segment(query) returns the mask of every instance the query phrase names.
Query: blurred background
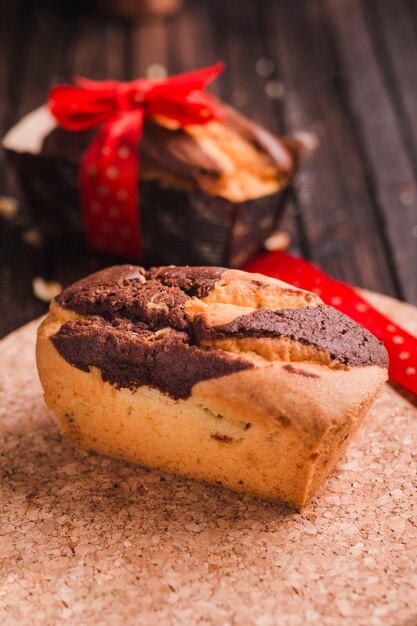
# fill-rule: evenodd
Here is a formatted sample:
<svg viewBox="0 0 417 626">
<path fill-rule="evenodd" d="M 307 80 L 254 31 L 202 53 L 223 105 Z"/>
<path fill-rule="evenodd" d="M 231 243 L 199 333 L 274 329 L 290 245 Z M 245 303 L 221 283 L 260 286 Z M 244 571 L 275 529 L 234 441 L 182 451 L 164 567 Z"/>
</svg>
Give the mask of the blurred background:
<svg viewBox="0 0 417 626">
<path fill-rule="evenodd" d="M 96 79 L 112 78 L 126 80 L 144 75 L 155 78 L 204 66 L 222 58 L 228 66 L 212 88 L 216 94 L 273 131 L 285 134 L 307 131 L 319 140 L 319 145 L 302 170 L 292 191 L 280 229 L 290 236 L 290 250 L 314 261 L 333 277 L 417 304 L 417 4 L 412 0 L 136 0 L 94 0 L 82 2 L 4 0 L 0 2 L 0 126 L 2 135 L 25 114 L 46 101 L 49 86 L 77 74 Z M 16 202 L 15 184 L 0 155 L 0 336 L 44 312 L 46 305 L 33 295 L 32 281 L 37 277 L 66 284 L 109 263 L 108 259 L 61 244 L 43 242 L 32 227 L 24 210 Z"/>
</svg>

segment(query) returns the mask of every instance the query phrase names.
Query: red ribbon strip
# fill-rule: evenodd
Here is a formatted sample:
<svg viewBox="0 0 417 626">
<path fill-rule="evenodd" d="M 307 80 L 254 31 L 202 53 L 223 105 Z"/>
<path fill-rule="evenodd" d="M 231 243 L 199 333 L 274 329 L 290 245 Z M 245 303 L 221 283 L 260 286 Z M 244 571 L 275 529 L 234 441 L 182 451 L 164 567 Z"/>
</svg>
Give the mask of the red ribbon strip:
<svg viewBox="0 0 417 626">
<path fill-rule="evenodd" d="M 218 76 L 225 66 L 220 62 L 210 67 L 157 81 L 142 78 L 129 82 L 107 81 L 93 81 L 82 78 L 75 78 L 76 86 L 59 85 L 50 90 L 48 106 L 62 128 L 77 132 L 101 127 L 83 157 L 80 170 L 81 197 L 86 237 L 89 247 L 98 251 L 110 252 L 143 261 L 143 252 L 140 223 L 138 188 L 139 174 L 138 143 L 140 139 L 145 118 L 158 116 L 175 121 L 180 127 L 191 124 L 205 124 L 214 119 L 222 119 L 224 114 L 214 97 L 202 91 Z"/>
<path fill-rule="evenodd" d="M 321 297 L 323 301 L 344 313 L 365 327 L 384 343 L 389 355 L 390 360 L 389 373 L 390 379 L 417 395 L 417 338 L 413 336 L 377 310 L 367 301 L 363 298 L 349 285 L 332 279 L 313 265 L 305 261 L 290 255 L 284 252 L 278 251 L 257 258 L 246 269 L 252 272 L 258 272 L 282 280 L 300 288 L 314 292 Z"/>
</svg>

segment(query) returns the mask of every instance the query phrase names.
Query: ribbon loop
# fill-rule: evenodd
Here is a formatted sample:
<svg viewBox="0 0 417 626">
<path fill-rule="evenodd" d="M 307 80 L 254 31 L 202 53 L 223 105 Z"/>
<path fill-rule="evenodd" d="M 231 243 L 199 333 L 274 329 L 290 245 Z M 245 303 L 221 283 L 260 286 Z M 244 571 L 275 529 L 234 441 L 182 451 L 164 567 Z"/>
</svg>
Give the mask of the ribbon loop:
<svg viewBox="0 0 417 626">
<path fill-rule="evenodd" d="M 116 92 L 115 96 L 116 102 L 116 107 L 119 112 L 127 111 L 132 110 L 136 107 L 143 103 L 143 95 L 129 83 L 122 83 L 116 87 Z"/>
<path fill-rule="evenodd" d="M 150 81 L 142 79 L 130 82 L 122 82 L 117 85 L 115 97 L 116 98 L 117 108 L 119 112 L 128 111 L 137 108 L 145 106 L 146 100 L 151 87 Z"/>
</svg>

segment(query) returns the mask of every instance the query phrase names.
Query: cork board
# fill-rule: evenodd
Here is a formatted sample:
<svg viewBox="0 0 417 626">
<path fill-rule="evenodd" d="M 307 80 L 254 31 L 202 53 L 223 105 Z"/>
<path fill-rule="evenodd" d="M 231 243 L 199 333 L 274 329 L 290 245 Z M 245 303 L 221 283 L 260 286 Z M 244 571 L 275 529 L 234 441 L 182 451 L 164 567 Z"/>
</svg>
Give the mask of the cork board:
<svg viewBox="0 0 417 626">
<path fill-rule="evenodd" d="M 411 626 L 417 624 L 417 536 L 416 491 L 417 408 L 387 384 L 358 436 L 324 488 L 302 515 L 279 505 L 73 449 L 59 434 L 53 417 L 44 406 L 34 364 L 35 320 L 0 342 L 0 458 L 2 477 L 0 553 L 0 623 L 4 626 L 79 625 L 146 626 L 150 625 L 295 626 L 306 624 L 368 626 Z M 384 297 L 368 294 L 369 298 L 401 324 L 417 335 L 417 309 Z"/>
</svg>

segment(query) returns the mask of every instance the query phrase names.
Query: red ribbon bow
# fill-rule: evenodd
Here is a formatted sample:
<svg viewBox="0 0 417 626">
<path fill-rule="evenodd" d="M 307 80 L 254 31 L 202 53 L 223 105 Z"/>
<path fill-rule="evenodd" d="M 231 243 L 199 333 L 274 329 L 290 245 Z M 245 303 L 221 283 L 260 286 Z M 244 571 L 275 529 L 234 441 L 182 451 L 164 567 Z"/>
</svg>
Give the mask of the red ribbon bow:
<svg viewBox="0 0 417 626">
<path fill-rule="evenodd" d="M 220 62 L 210 67 L 157 81 L 143 78 L 129 82 L 107 81 L 93 81 L 82 78 L 75 78 L 76 86 L 58 85 L 51 90 L 49 96 L 49 109 L 64 129 L 79 132 L 102 126 L 82 158 L 80 173 L 81 196 L 87 243 L 92 249 L 120 254 L 142 261 L 143 251 L 140 230 L 139 200 L 138 195 L 139 166 L 137 145 L 140 139 L 145 117 L 159 116 L 173 120 L 181 126 L 192 124 L 204 124 L 214 119 L 222 119 L 224 114 L 214 97 L 202 91 L 224 69 L 224 64 Z"/>
<path fill-rule="evenodd" d="M 325 303 L 331 305 L 352 318 L 370 331 L 383 342 L 388 352 L 390 361 L 389 370 L 390 379 L 413 393 L 417 395 L 417 338 L 410 334 L 406 330 L 378 311 L 353 288 L 349 285 L 331 278 L 310 263 L 284 252 L 277 251 L 260 257 L 254 260 L 246 269 L 252 272 L 258 272 L 284 281 L 306 290 L 312 291 L 319 295 Z"/>
</svg>

